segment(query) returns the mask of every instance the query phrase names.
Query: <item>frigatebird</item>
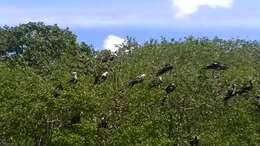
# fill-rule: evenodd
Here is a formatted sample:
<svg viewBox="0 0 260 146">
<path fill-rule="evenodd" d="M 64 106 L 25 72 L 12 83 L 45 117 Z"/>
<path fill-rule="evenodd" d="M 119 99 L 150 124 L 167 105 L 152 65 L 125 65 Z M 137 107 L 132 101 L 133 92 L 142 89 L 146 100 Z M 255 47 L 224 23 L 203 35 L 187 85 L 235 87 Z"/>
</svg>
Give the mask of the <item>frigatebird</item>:
<svg viewBox="0 0 260 146">
<path fill-rule="evenodd" d="M 222 63 L 218 62 L 213 62 L 215 63 L 212 63 L 203 68 L 203 69 L 210 70 L 224 70 L 228 69 L 228 66 Z"/>
<path fill-rule="evenodd" d="M 77 83 L 78 79 L 77 72 L 71 72 L 71 80 L 70 78 L 69 83 Z"/>
<path fill-rule="evenodd" d="M 173 69 L 173 65 L 169 64 L 165 64 L 162 68 L 160 68 L 156 74 L 156 76 L 160 76 Z"/>
<path fill-rule="evenodd" d="M 94 84 L 99 84 L 107 79 L 107 77 L 109 73 L 107 71 L 101 74 L 98 74 L 95 78 Z"/>
<path fill-rule="evenodd" d="M 132 88 L 135 84 L 142 83 L 144 80 L 146 75 L 145 74 L 141 74 L 143 75 L 140 75 L 133 79 L 129 81 L 128 86 Z"/>
<path fill-rule="evenodd" d="M 176 89 L 176 85 L 174 83 L 170 83 L 165 89 L 166 93 L 169 94 L 175 90 Z"/>
<path fill-rule="evenodd" d="M 167 92 L 166 96 L 163 97 L 162 101 L 162 105 L 164 105 L 164 104 L 170 93 L 171 93 L 176 89 L 176 85 L 173 83 L 171 83 L 165 88 L 166 94 Z"/>
</svg>

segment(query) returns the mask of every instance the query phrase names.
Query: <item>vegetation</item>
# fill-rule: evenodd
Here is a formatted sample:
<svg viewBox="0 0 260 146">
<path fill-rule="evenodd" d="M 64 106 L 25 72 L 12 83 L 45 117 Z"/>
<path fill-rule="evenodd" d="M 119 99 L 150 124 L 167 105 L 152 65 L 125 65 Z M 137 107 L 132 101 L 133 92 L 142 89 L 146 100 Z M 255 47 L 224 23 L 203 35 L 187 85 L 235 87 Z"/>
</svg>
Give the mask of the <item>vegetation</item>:
<svg viewBox="0 0 260 146">
<path fill-rule="evenodd" d="M 140 46 L 134 40 L 129 38 L 127 44 L 122 45 L 118 53 L 114 55 L 107 51 L 94 52 L 92 48 L 84 43 L 78 43 L 74 34 L 67 29 L 61 29 L 57 26 L 47 26 L 42 23 L 29 23 L 13 27 L 6 27 L 0 28 L 0 110 L 0 145 L 8 146 L 17 145 L 57 146 L 112 145 L 196 145 L 195 139 L 197 138 L 199 145 L 219 145 L 223 146 L 240 145 L 260 145 L 260 98 L 256 96 L 260 96 L 260 46 L 259 42 L 240 40 L 230 40 L 199 38 L 188 37 L 182 40 L 169 40 L 163 39 L 159 41 L 151 40 Z M 156 86 L 151 85 L 157 77 L 158 72 L 167 63 L 174 67 L 161 75 L 162 82 Z M 227 68 L 219 69 L 206 69 L 207 65 L 217 62 L 225 64 Z M 236 90 L 229 99 L 225 100 L 231 85 L 235 86 Z M 176 89 L 164 91 L 170 83 L 176 84 Z M 131 88 L 128 84 L 135 79 L 140 79 Z M 249 80 L 252 80 L 252 88 L 244 90 L 244 87 L 250 87 Z M 145 78 L 135 78 L 141 74 L 145 74 Z M 71 77 L 71 72 L 76 72 L 77 77 Z"/>
</svg>

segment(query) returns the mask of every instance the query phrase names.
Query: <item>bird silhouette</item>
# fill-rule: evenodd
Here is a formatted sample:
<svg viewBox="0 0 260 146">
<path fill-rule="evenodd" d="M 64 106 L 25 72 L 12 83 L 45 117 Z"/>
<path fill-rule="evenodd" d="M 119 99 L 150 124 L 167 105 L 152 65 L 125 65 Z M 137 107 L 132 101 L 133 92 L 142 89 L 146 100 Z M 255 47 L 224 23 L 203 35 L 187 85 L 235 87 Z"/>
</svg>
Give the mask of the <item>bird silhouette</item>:
<svg viewBox="0 0 260 146">
<path fill-rule="evenodd" d="M 101 73 L 103 74 L 98 74 L 95 78 L 94 84 L 99 84 L 106 80 L 109 73 L 110 72 L 105 71 L 107 72 Z"/>
<path fill-rule="evenodd" d="M 160 68 L 156 74 L 156 76 L 160 76 L 173 69 L 173 65 L 169 64 L 165 64 L 162 68 Z"/>
<path fill-rule="evenodd" d="M 171 83 L 165 88 L 166 94 L 167 92 L 166 96 L 163 97 L 162 102 L 162 106 L 164 106 L 167 98 L 168 98 L 169 94 L 173 92 L 176 88 L 176 85 L 173 83 Z"/>
<path fill-rule="evenodd" d="M 135 85 L 139 83 L 142 83 L 144 80 L 146 75 L 145 74 L 141 74 L 143 75 L 140 75 L 133 79 L 129 81 L 128 86 L 131 88 Z"/>
<path fill-rule="evenodd" d="M 218 62 L 213 62 L 215 63 L 212 63 L 203 68 L 203 69 L 210 70 L 210 69 L 213 70 L 224 70 L 228 69 L 228 66 L 222 63 Z"/>
<path fill-rule="evenodd" d="M 176 89 L 176 85 L 174 83 L 170 83 L 165 89 L 166 93 L 169 94 L 175 90 Z"/>
<path fill-rule="evenodd" d="M 77 72 L 71 72 L 71 77 L 69 81 L 69 83 L 77 83 L 78 79 Z"/>
</svg>

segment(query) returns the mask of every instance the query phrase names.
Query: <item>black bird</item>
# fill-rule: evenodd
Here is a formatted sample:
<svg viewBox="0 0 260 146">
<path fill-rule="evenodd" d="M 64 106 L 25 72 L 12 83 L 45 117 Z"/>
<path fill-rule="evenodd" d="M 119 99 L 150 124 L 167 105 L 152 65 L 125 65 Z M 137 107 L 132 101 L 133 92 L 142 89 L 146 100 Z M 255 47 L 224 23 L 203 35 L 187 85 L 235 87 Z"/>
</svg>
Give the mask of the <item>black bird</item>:
<svg viewBox="0 0 260 146">
<path fill-rule="evenodd" d="M 71 122 L 71 125 L 77 124 L 81 122 L 81 117 L 83 114 L 83 112 L 77 112 L 72 118 L 70 124 Z"/>
<path fill-rule="evenodd" d="M 156 77 L 152 80 L 150 85 L 148 86 L 151 88 L 157 87 L 161 85 L 163 83 L 162 78 L 161 76 L 157 77 Z"/>
<path fill-rule="evenodd" d="M 215 70 L 224 70 L 228 69 L 228 66 L 219 62 L 215 62 L 211 64 L 210 64 L 203 68 L 203 69 L 210 70 L 210 69 Z"/>
<path fill-rule="evenodd" d="M 169 94 L 175 90 L 176 89 L 176 85 L 174 83 L 170 83 L 165 89 L 166 93 Z"/>
<path fill-rule="evenodd" d="M 109 73 L 107 71 L 101 74 L 98 74 L 95 78 L 94 84 L 99 84 L 107 79 L 107 77 Z"/>
<path fill-rule="evenodd" d="M 246 93 L 252 90 L 253 89 L 253 85 L 252 80 L 249 80 L 247 84 L 242 85 L 242 86 L 236 93 L 240 95 L 244 93 Z"/>
<path fill-rule="evenodd" d="M 129 82 L 128 86 L 132 88 L 135 84 L 142 83 L 144 80 L 146 75 L 144 74 L 138 76 L 134 79 L 129 81 Z"/>
<path fill-rule="evenodd" d="M 190 141 L 190 145 L 193 146 L 198 146 L 199 144 L 199 140 L 197 136 L 196 135 L 193 139 L 193 140 Z"/>
<path fill-rule="evenodd" d="M 161 69 L 159 69 L 156 75 L 156 76 L 160 76 L 173 69 L 173 65 L 169 64 L 165 64 Z"/>
<path fill-rule="evenodd" d="M 53 93 L 53 95 L 56 99 L 56 97 L 60 96 L 63 89 L 63 87 L 60 83 L 54 90 Z"/>
<path fill-rule="evenodd" d="M 169 94 L 173 92 L 176 88 L 176 85 L 174 83 L 170 83 L 165 89 L 165 90 L 167 94 L 167 95 L 163 97 L 162 101 L 162 105 L 163 107 L 165 103 L 167 98 L 168 98 Z"/>
<path fill-rule="evenodd" d="M 71 80 L 70 78 L 69 83 L 77 83 L 78 79 L 77 72 L 71 72 Z"/>
<path fill-rule="evenodd" d="M 108 123 L 105 117 L 102 117 L 100 121 L 100 123 L 98 123 L 98 128 L 108 128 Z"/>
<path fill-rule="evenodd" d="M 234 84 L 232 84 L 230 88 L 229 86 L 229 90 L 228 88 L 226 95 L 225 93 L 224 101 L 226 102 L 227 101 L 232 97 L 234 97 L 237 93 L 236 89 L 236 85 Z"/>
</svg>

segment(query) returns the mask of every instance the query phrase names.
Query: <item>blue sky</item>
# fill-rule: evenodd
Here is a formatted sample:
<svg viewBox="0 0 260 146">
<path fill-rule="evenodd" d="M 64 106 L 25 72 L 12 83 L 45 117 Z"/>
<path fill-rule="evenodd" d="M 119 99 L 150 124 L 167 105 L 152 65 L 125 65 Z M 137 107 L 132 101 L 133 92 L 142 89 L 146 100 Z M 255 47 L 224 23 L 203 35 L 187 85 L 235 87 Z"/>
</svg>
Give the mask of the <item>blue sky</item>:
<svg viewBox="0 0 260 146">
<path fill-rule="evenodd" d="M 67 26 L 78 35 L 78 39 L 93 45 L 96 49 L 106 48 L 104 41 L 110 42 L 112 40 L 107 40 L 108 36 L 114 36 L 120 38 L 124 38 L 127 36 L 135 37 L 138 41 L 142 42 L 151 38 L 159 38 L 164 35 L 167 38 L 178 38 L 192 35 L 201 37 L 204 36 L 212 37 L 217 36 L 224 38 L 241 38 L 255 40 L 260 40 L 260 1 L 258 0 L 172 0 L 88 0 L 65 0 L 61 1 L 45 0 L 0 0 L 0 25 L 16 25 L 20 23 L 25 23 L 31 21 L 42 21 L 48 24 L 57 24 L 63 27 Z"/>
</svg>

